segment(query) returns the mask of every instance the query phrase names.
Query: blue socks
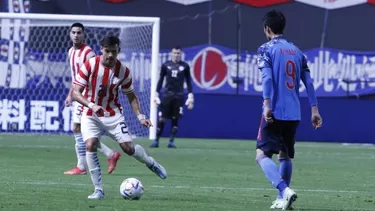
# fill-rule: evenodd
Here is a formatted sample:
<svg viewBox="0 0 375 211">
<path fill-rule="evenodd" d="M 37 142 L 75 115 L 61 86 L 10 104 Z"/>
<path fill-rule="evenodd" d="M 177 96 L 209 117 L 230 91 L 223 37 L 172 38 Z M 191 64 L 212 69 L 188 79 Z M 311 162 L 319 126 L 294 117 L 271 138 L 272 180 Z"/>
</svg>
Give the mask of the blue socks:
<svg viewBox="0 0 375 211">
<path fill-rule="evenodd" d="M 292 174 L 293 165 L 292 164 L 292 160 L 289 158 L 281 158 L 279 159 L 280 167 L 280 173 L 283 180 L 284 180 L 288 187 L 290 186 Z M 282 192 L 279 191 L 279 193 L 278 198 L 282 198 Z"/>
<path fill-rule="evenodd" d="M 288 187 L 287 183 L 283 180 L 280 174 L 279 170 L 277 166 L 271 158 L 265 155 L 260 155 L 256 157 L 256 160 L 262 169 L 265 175 L 272 185 L 279 190 L 279 192 L 283 193 L 284 190 Z"/>
</svg>

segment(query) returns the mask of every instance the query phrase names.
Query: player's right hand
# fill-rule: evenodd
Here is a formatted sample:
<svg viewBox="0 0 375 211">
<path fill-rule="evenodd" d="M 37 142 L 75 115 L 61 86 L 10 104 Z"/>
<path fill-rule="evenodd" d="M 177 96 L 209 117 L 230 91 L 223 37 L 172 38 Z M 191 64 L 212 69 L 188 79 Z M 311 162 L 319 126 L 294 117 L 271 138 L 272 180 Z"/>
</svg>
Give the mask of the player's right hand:
<svg viewBox="0 0 375 211">
<path fill-rule="evenodd" d="M 273 117 L 271 109 L 267 106 L 264 106 L 263 109 L 263 115 L 267 123 L 272 123 L 273 121 Z"/>
<path fill-rule="evenodd" d="M 96 114 L 98 115 L 102 115 L 106 116 L 106 112 L 107 113 L 105 109 L 101 106 L 97 105 L 95 105 L 92 107 L 92 111 Z"/>
<path fill-rule="evenodd" d="M 155 97 L 154 102 L 157 106 L 160 105 L 161 102 L 159 97 Z"/>
<path fill-rule="evenodd" d="M 156 106 L 160 105 L 161 102 L 159 97 L 159 93 L 156 92 L 154 100 L 154 102 Z"/>
<path fill-rule="evenodd" d="M 72 97 L 70 96 L 68 96 L 65 101 L 65 106 L 68 107 L 72 105 Z"/>
<path fill-rule="evenodd" d="M 152 122 L 150 120 L 144 119 L 142 120 L 140 120 L 140 122 L 143 126 L 148 127 L 152 127 Z"/>
<path fill-rule="evenodd" d="M 319 113 L 315 113 L 313 114 L 312 115 L 312 119 L 311 117 L 312 124 L 314 129 L 317 129 L 321 127 L 322 125 L 322 119 Z"/>
</svg>

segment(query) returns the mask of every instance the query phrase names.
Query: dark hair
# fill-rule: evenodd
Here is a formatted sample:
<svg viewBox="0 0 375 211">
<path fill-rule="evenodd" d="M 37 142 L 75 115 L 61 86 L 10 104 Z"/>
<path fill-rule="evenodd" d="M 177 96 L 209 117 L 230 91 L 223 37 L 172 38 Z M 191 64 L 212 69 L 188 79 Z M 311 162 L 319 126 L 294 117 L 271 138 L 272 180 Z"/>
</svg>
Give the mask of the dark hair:
<svg viewBox="0 0 375 211">
<path fill-rule="evenodd" d="M 182 50 L 181 46 L 177 46 L 173 47 L 173 49 L 178 50 Z"/>
<path fill-rule="evenodd" d="M 80 23 L 76 22 L 78 23 L 73 23 L 70 28 L 70 30 L 74 27 L 78 27 L 82 29 L 83 32 L 85 29 L 82 23 Z"/>
<path fill-rule="evenodd" d="M 270 10 L 272 11 L 267 12 L 263 18 L 263 23 L 264 27 L 268 26 L 274 34 L 283 34 L 286 24 L 286 20 L 284 14 L 281 12 L 274 10 Z"/>
<path fill-rule="evenodd" d="M 118 37 L 113 35 L 108 35 L 110 36 L 106 36 L 101 40 L 100 44 L 102 47 L 109 46 L 113 46 L 117 44 L 119 47 L 120 45 L 120 41 Z"/>
</svg>

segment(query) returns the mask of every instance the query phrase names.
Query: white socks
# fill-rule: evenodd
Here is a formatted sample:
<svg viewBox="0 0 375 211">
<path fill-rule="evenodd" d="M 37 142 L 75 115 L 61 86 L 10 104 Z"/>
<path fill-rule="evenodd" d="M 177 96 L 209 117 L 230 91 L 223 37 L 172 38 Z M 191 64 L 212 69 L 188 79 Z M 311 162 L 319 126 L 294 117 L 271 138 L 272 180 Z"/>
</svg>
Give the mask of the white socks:
<svg viewBox="0 0 375 211">
<path fill-rule="evenodd" d="M 107 158 L 111 158 L 113 156 L 114 152 L 113 150 L 108 147 L 102 142 L 100 142 L 100 145 L 97 150 L 100 152 L 102 152 Z"/>
<path fill-rule="evenodd" d="M 132 156 L 139 161 L 146 164 L 148 166 L 152 166 L 154 164 L 154 160 L 146 154 L 146 153 L 143 147 L 137 144 L 134 148 L 135 148 L 135 151 L 133 155 Z"/>
<path fill-rule="evenodd" d="M 97 156 L 97 152 L 86 152 L 86 158 L 88 169 L 89 170 L 92 182 L 95 187 L 95 190 L 102 190 L 103 192 L 103 187 L 102 183 L 101 172 L 100 164 Z"/>
<path fill-rule="evenodd" d="M 81 133 L 74 133 L 74 137 L 76 142 L 75 147 L 77 158 L 77 167 L 82 170 L 85 170 L 86 168 L 86 146 L 83 140 L 82 135 Z"/>
</svg>

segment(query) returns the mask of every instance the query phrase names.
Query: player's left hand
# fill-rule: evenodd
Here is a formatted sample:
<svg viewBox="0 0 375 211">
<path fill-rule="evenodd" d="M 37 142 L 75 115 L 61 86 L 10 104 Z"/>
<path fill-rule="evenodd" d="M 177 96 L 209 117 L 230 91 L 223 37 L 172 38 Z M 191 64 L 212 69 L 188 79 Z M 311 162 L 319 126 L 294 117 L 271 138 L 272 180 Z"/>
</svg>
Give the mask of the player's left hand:
<svg viewBox="0 0 375 211">
<path fill-rule="evenodd" d="M 194 105 L 194 97 L 193 93 L 189 93 L 188 95 L 188 99 L 187 99 L 185 104 L 189 110 L 193 109 Z"/>
<path fill-rule="evenodd" d="M 146 119 L 142 120 L 140 120 L 140 122 L 143 126 L 148 127 L 152 127 L 153 126 L 151 121 Z"/>
<path fill-rule="evenodd" d="M 152 122 L 150 120 L 146 119 L 146 116 L 142 114 L 139 114 L 137 117 L 141 124 L 146 127 L 152 127 Z"/>
<path fill-rule="evenodd" d="M 312 115 L 311 122 L 312 120 L 312 124 L 314 128 L 314 129 L 318 129 L 318 128 L 322 127 L 322 118 L 319 113 L 315 113 Z"/>
</svg>

